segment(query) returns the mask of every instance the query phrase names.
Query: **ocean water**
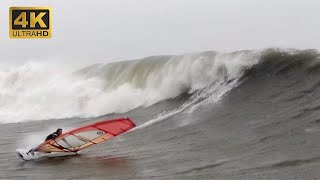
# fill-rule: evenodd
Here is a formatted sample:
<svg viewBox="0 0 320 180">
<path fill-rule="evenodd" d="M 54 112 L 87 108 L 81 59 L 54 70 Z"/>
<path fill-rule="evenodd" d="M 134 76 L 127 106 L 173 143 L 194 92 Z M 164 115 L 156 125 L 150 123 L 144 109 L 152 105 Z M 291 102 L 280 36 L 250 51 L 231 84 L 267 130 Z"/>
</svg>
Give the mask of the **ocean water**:
<svg viewBox="0 0 320 180">
<path fill-rule="evenodd" d="M 96 64 L 72 72 L 61 66 L 37 62 L 30 62 L 18 67 L 4 68 L 0 70 L 0 179 L 315 179 L 320 178 L 318 168 L 320 164 L 320 122 L 319 118 L 320 100 L 320 53 L 314 50 L 274 49 L 240 51 L 231 53 L 205 52 L 172 56 L 155 56 L 137 60 L 116 62 L 108 64 Z M 86 149 L 78 156 L 43 159 L 27 162 L 22 161 L 15 153 L 16 148 L 31 148 L 42 142 L 46 135 L 60 127 L 67 130 L 94 122 L 120 116 L 128 116 L 137 124 L 136 128 L 109 141 Z"/>
</svg>

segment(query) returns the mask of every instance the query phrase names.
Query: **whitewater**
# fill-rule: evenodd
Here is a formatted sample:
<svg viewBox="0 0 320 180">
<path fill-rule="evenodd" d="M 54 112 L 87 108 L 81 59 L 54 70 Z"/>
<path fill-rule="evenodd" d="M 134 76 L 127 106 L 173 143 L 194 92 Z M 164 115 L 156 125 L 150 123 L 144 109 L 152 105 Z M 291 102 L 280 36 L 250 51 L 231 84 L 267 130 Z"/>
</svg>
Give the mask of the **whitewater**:
<svg viewBox="0 0 320 180">
<path fill-rule="evenodd" d="M 63 64 L 40 61 L 31 61 L 20 66 L 2 67 L 0 73 L 0 179 L 179 179 L 320 179 L 318 168 L 320 164 L 320 119 L 320 54 L 318 50 L 275 49 L 248 50 L 226 53 L 210 51 L 178 55 L 152 56 L 141 59 L 122 61 L 105 64 L 95 64 L 76 70 Z M 47 159 L 24 163 L 16 155 L 14 150 L 18 148 L 32 147 L 41 142 L 46 135 L 57 128 L 70 129 L 101 120 L 127 116 L 136 123 L 137 127 L 126 133 L 109 141 L 84 150 L 80 156 Z"/>
<path fill-rule="evenodd" d="M 67 68 L 60 68 L 64 65 L 51 64 L 43 62 L 29 62 L 19 67 L 0 69 L 0 123 L 11 123 L 35 120 L 58 119 L 76 117 L 95 117 L 112 113 L 123 113 L 141 106 L 146 107 L 164 100 L 176 97 L 185 92 L 190 94 L 198 90 L 209 88 L 227 80 L 240 78 L 245 70 L 258 62 L 258 54 L 255 52 L 239 52 L 231 54 L 221 54 L 213 52 L 206 52 L 202 53 L 182 55 L 178 56 L 164 56 L 150 57 L 138 60 L 118 62 L 107 64 L 96 64 L 80 70 L 72 72 Z"/>
</svg>

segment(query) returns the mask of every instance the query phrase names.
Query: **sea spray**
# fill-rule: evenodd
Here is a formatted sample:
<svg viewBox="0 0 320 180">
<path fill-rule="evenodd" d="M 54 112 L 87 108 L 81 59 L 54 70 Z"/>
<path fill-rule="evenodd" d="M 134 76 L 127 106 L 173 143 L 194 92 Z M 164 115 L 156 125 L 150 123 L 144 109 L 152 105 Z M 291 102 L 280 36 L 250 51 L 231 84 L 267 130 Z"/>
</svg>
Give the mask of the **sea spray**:
<svg viewBox="0 0 320 180">
<path fill-rule="evenodd" d="M 61 67 L 52 65 L 44 62 L 30 62 L 18 67 L 14 67 L 9 70 L 0 70 L 0 123 L 10 123 L 37 120 L 59 119 L 63 118 L 80 117 L 94 117 L 111 113 L 123 113 L 141 106 L 146 107 L 163 100 L 173 98 L 185 92 L 190 93 L 203 89 L 210 89 L 211 86 L 227 81 L 241 77 L 243 72 L 259 61 L 259 52 L 255 51 L 238 51 L 240 52 L 228 53 L 204 52 L 200 53 L 175 56 L 154 56 L 138 60 L 117 62 L 108 64 L 98 64 L 73 72 Z"/>
</svg>

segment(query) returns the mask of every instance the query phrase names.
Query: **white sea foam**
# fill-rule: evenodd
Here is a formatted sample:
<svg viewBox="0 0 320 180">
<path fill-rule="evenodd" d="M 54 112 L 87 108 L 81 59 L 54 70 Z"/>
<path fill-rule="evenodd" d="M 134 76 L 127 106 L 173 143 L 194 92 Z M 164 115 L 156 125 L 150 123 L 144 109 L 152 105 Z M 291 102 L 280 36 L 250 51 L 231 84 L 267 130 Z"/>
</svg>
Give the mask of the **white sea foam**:
<svg viewBox="0 0 320 180">
<path fill-rule="evenodd" d="M 76 117 L 93 117 L 111 113 L 123 113 L 138 107 L 142 106 L 146 107 L 165 99 L 173 98 L 184 92 L 192 93 L 201 89 L 209 89 L 213 86 L 218 86 L 223 82 L 240 77 L 246 69 L 259 62 L 258 53 L 252 52 L 242 52 L 227 54 L 207 53 L 191 54 L 179 56 L 157 57 L 148 58 L 140 60 L 98 65 L 90 67 L 85 70 L 80 70 L 75 73 L 66 68 L 62 65 L 53 65 L 50 63 L 30 62 L 18 67 L 12 67 L 9 69 L 0 69 L 0 123 L 10 123 L 37 120 L 43 120 Z"/>
</svg>

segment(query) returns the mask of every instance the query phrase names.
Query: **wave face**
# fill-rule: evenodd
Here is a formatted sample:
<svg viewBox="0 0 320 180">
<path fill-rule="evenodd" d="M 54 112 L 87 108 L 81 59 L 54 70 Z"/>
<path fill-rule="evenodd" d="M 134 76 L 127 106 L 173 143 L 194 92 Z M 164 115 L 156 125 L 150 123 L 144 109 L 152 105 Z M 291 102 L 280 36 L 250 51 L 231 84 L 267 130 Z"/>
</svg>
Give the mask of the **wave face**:
<svg viewBox="0 0 320 180">
<path fill-rule="evenodd" d="M 197 91 L 205 89 L 212 92 L 212 86 L 215 89 L 225 82 L 232 80 L 238 80 L 243 74 L 248 69 L 259 61 L 260 53 L 256 51 L 241 51 L 237 52 L 224 54 L 215 52 L 205 52 L 194 54 L 188 54 L 177 56 L 155 56 L 137 60 L 119 62 L 107 64 L 96 64 L 86 68 L 73 72 L 68 72 L 63 65 L 59 66 L 50 64 L 31 62 L 27 63 L 22 66 L 9 69 L 4 69 L 0 71 L 0 123 L 8 123 L 39 120 L 58 119 L 76 117 L 92 117 L 99 116 L 111 113 L 121 113 L 129 111 L 138 107 L 147 107 L 161 101 L 177 97 L 181 94 L 186 93 L 192 94 Z"/>
<path fill-rule="evenodd" d="M 319 72 L 319 54 L 316 50 L 267 49 L 260 51 L 241 51 L 230 53 L 220 53 L 211 51 L 192 54 L 187 54 L 176 56 L 153 56 L 138 60 L 124 61 L 107 64 L 97 64 L 75 71 L 70 71 L 62 65 L 34 62 L 29 62 L 19 67 L 0 70 L 0 123 L 11 123 L 40 120 L 60 119 L 78 117 L 84 118 L 101 116 L 112 113 L 124 113 L 139 107 L 145 108 L 161 101 L 172 99 L 182 94 L 191 94 L 190 98 L 178 112 L 187 108 L 191 111 L 195 109 L 202 103 L 219 101 L 224 94 L 248 79 L 260 76 L 305 76 L 300 73 L 313 74 Z"/>
<path fill-rule="evenodd" d="M 79 179 L 85 177 L 91 177 L 95 179 L 105 179 L 107 173 L 109 179 L 290 179 L 319 179 L 320 148 L 320 54 L 317 50 L 268 49 L 260 51 L 242 51 L 224 54 L 213 52 L 207 52 L 177 56 L 163 56 L 151 57 L 139 60 L 105 64 L 97 64 L 71 73 L 66 69 L 46 64 L 29 63 L 21 67 L 1 72 L 1 122 L 0 131 L 1 159 L 10 160 L 0 164 L 0 179 L 15 179 L 26 175 L 38 175 L 39 179 L 50 179 L 54 173 L 55 179 Z M 17 166 L 19 160 L 11 149 L 29 147 L 43 141 L 44 136 L 58 127 L 62 127 L 64 131 L 100 120 L 112 118 L 116 116 L 130 116 L 138 126 L 126 134 L 98 146 L 93 147 L 85 154 L 85 158 L 65 159 L 36 162 L 21 171 L 22 166 Z M 90 119 L 57 119 L 64 117 L 77 117 L 98 116 L 102 114 L 108 115 Z M 52 119 L 58 120 L 28 122 L 14 124 L 9 122 Z M 125 112 L 122 114 L 109 114 L 113 112 Z M 67 165 L 71 171 L 63 171 Z M 88 169 L 95 169 L 91 173 Z"/>
</svg>

